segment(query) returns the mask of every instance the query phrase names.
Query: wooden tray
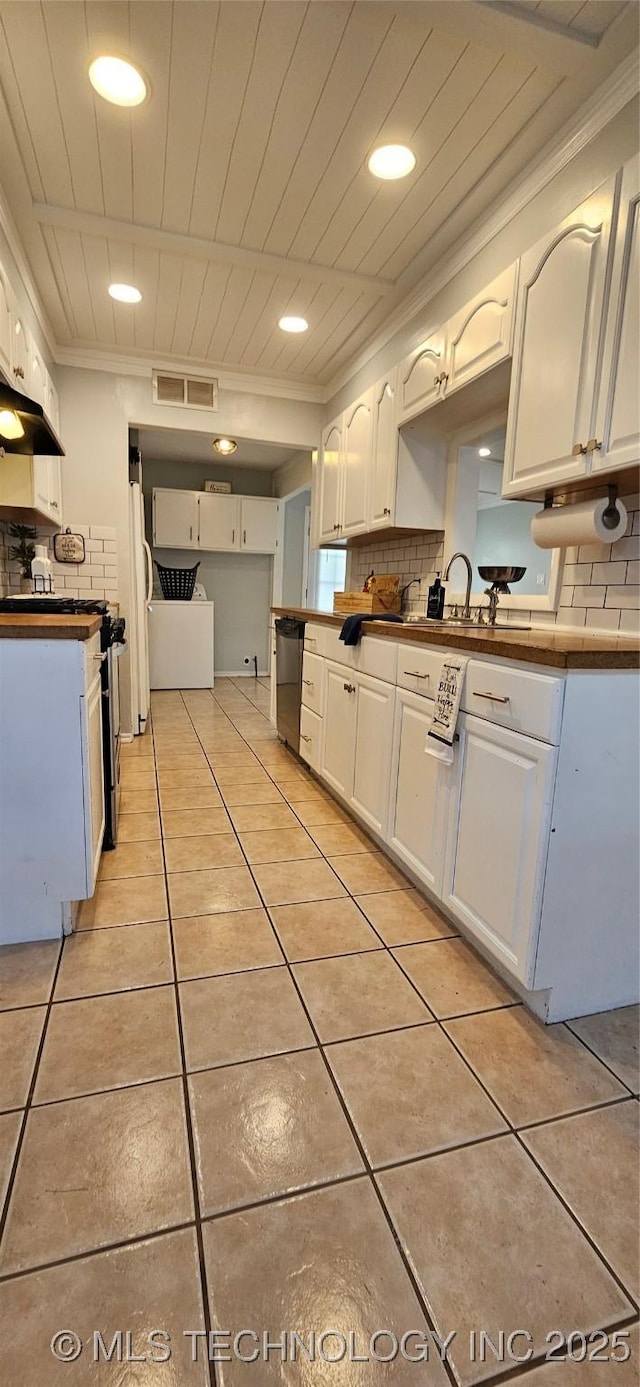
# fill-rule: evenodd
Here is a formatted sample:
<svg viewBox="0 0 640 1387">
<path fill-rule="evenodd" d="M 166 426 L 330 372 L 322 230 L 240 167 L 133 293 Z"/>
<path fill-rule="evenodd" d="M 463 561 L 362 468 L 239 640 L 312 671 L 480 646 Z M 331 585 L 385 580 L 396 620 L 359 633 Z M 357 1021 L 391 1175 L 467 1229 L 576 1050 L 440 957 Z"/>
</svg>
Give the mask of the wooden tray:
<svg viewBox="0 0 640 1387">
<path fill-rule="evenodd" d="M 333 613 L 347 615 L 361 613 L 365 614 L 400 613 L 400 597 L 398 591 L 380 592 L 334 592 Z"/>
</svg>

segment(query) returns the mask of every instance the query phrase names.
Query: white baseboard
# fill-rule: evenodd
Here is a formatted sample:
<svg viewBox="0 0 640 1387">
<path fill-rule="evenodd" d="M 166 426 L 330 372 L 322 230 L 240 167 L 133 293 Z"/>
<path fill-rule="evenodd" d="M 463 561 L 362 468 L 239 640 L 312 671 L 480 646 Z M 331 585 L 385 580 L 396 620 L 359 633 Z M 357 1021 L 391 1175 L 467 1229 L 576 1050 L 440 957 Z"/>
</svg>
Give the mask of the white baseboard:
<svg viewBox="0 0 640 1387">
<path fill-rule="evenodd" d="M 256 677 L 254 673 L 244 668 L 240 670 L 224 671 L 216 670 L 214 678 L 240 678 L 240 677 L 252 679 Z M 269 676 L 269 669 L 259 669 L 257 678 L 265 678 Z"/>
</svg>

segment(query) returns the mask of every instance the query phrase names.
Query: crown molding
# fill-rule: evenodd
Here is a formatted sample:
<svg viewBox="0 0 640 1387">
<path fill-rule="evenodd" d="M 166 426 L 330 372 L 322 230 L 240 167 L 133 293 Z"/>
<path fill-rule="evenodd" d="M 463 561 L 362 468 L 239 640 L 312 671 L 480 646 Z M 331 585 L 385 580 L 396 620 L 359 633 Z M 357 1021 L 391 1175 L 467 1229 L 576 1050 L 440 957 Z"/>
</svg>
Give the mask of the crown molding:
<svg viewBox="0 0 640 1387">
<path fill-rule="evenodd" d="M 153 370 L 216 379 L 220 390 L 256 394 L 317 404 L 326 403 L 326 388 L 295 380 L 228 370 L 223 367 L 217 368 L 210 363 L 162 357 L 155 357 L 142 353 L 138 355 L 104 351 L 88 345 L 74 346 L 56 346 L 55 360 L 58 365 L 150 379 Z"/>
<path fill-rule="evenodd" d="M 324 386 L 327 402 L 404 327 L 428 308 L 429 303 L 582 151 L 638 93 L 638 56 L 636 51 L 622 62 L 556 135 L 548 143 L 535 163 L 497 204 L 493 212 L 477 219 L 470 231 L 460 238 L 449 255 L 439 261 L 421 282 L 388 317 L 383 328 L 371 338 L 364 348 Z M 425 336 L 431 327 L 425 324 Z"/>
</svg>

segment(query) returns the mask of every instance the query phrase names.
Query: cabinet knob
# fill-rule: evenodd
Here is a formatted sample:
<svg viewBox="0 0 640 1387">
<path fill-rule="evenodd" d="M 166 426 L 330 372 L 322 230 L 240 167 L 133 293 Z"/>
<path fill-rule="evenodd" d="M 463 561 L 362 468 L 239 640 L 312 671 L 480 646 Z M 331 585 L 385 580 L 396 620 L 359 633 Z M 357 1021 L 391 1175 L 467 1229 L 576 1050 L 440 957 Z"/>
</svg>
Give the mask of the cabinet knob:
<svg viewBox="0 0 640 1387">
<path fill-rule="evenodd" d="M 243 533 L 243 544 L 246 544 L 246 530 L 244 530 Z"/>
<path fill-rule="evenodd" d="M 349 683 L 344 683 L 343 687 L 346 692 L 351 693 L 355 692 L 356 686 Z"/>
<path fill-rule="evenodd" d="M 585 452 L 599 451 L 602 446 L 602 442 L 597 440 L 595 437 L 588 440 L 586 446 Z"/>
<path fill-rule="evenodd" d="M 391 512 L 390 508 L 386 507 L 385 507 L 383 511 L 384 516 L 385 515 L 389 515 L 392 513 Z"/>
<path fill-rule="evenodd" d="M 587 446 L 583 445 L 580 443 L 575 443 L 572 449 L 572 455 L 575 456 L 586 455 L 587 451 Z"/>
</svg>

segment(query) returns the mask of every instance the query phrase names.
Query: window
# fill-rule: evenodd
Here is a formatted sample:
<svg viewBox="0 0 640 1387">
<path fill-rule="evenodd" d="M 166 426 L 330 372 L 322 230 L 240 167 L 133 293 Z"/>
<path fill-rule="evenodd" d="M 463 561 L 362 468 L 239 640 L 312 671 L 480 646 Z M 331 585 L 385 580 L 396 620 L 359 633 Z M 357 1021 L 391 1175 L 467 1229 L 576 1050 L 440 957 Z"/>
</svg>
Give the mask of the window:
<svg viewBox="0 0 640 1387">
<path fill-rule="evenodd" d="M 346 550 L 329 550 L 322 549 L 315 552 L 315 577 L 311 597 L 311 604 L 315 609 L 325 612 L 333 612 L 333 597 L 336 590 L 342 591 L 345 585 L 346 565 Z"/>
</svg>

